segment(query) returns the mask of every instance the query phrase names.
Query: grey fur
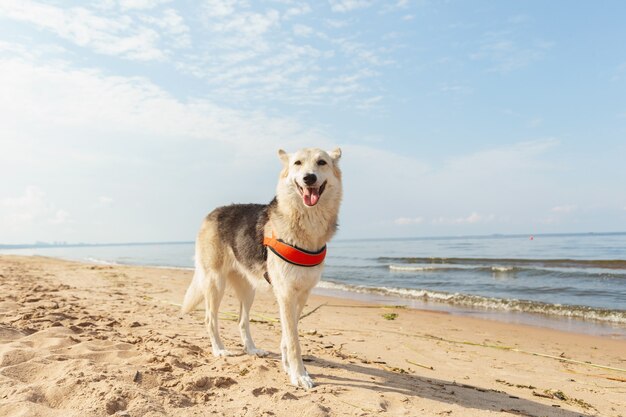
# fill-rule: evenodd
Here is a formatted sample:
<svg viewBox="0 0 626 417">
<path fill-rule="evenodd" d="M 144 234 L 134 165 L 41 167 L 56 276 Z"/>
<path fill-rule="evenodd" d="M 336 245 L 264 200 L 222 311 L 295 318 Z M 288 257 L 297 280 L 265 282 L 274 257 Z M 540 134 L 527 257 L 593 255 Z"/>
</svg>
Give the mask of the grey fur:
<svg viewBox="0 0 626 417">
<path fill-rule="evenodd" d="M 278 204 L 275 197 L 268 205 L 256 204 L 236 204 L 220 207 L 214 210 L 206 217 L 207 221 L 215 222 L 220 240 L 232 250 L 237 261 L 246 267 L 250 272 L 262 270 L 266 272 L 267 251 L 263 245 L 264 229 L 269 219 L 269 212 Z"/>
</svg>

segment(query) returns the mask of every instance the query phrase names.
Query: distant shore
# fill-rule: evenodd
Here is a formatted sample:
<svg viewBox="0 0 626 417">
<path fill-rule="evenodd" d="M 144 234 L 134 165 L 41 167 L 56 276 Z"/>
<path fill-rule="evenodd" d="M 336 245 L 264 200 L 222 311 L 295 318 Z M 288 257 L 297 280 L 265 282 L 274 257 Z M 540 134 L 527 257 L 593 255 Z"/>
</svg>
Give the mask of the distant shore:
<svg viewBox="0 0 626 417">
<path fill-rule="evenodd" d="M 603 235 L 607 236 L 626 235 L 626 230 L 619 232 L 582 232 L 560 233 L 546 233 L 524 234 L 517 233 L 511 234 L 505 234 L 469 235 L 447 236 L 432 236 L 414 237 L 365 238 L 353 239 L 349 238 L 341 239 L 335 239 L 335 241 L 386 241 L 409 240 L 439 240 L 477 238 L 496 238 L 525 237 L 529 236 L 536 237 L 556 237 L 579 236 L 592 236 Z M 150 242 L 105 242 L 101 243 L 95 242 L 43 242 L 12 244 L 0 243 L 0 250 L 10 249 L 60 248 L 67 247 L 92 247 L 115 246 L 165 245 L 174 244 L 190 244 L 194 241 L 152 241 Z"/>
<path fill-rule="evenodd" d="M 626 341 L 415 309 L 382 306 L 355 300 L 312 295 L 300 323 L 300 337 L 307 366 L 318 385 L 311 392 L 291 387 L 280 367 L 279 351 L 280 329 L 275 301 L 267 285 L 260 288 L 252 312 L 252 331 L 258 346 L 272 352 L 268 359 L 243 356 L 212 358 L 201 309 L 181 318 L 178 306 L 192 274 L 188 270 L 87 264 L 40 257 L 0 256 L 0 415 L 83 416 L 186 416 L 211 414 L 268 416 L 415 415 L 489 416 L 498 415 L 551 416 L 625 416 L 624 395 L 626 388 Z M 241 349 L 235 320 L 239 303 L 227 292 L 220 315 L 225 345 L 238 353 Z"/>
</svg>

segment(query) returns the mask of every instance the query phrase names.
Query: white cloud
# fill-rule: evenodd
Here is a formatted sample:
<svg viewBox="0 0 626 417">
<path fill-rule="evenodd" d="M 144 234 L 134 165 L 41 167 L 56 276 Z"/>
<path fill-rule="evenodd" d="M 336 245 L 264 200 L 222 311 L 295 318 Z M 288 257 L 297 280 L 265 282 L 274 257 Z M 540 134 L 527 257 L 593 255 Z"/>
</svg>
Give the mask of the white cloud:
<svg viewBox="0 0 626 417">
<path fill-rule="evenodd" d="M 78 46 L 91 48 L 96 52 L 108 55 L 117 55 L 130 59 L 144 61 L 165 59 L 165 55 L 157 45 L 160 38 L 159 34 L 152 29 L 136 25 L 131 17 L 123 15 L 112 18 L 98 16 L 88 9 L 81 7 L 75 7 L 66 9 L 28 0 L 7 0 L 0 3 L 0 15 L 14 20 L 32 23 L 40 29 L 48 30 Z"/>
<path fill-rule="evenodd" d="M 558 213 L 562 213 L 564 214 L 573 212 L 573 211 L 577 210 L 577 206 L 575 205 L 563 205 L 559 206 L 556 206 L 551 209 L 552 212 Z"/>
<path fill-rule="evenodd" d="M 289 19 L 293 17 L 309 14 L 312 11 L 311 6 L 307 3 L 300 3 L 300 4 L 290 7 L 287 9 L 283 16 L 285 19 Z"/>
<path fill-rule="evenodd" d="M 372 6 L 372 1 L 366 0 L 329 0 L 331 7 L 331 11 L 343 13 L 365 8 Z"/>
<path fill-rule="evenodd" d="M 397 225 L 410 225 L 419 224 L 423 223 L 424 219 L 423 217 L 416 217 L 412 218 L 406 217 L 402 217 L 395 219 L 394 222 Z"/>
<path fill-rule="evenodd" d="M 162 4 L 168 3 L 173 0 L 119 0 L 119 4 L 121 9 L 125 10 L 129 10 L 136 9 L 143 10 L 152 9 Z"/>
<path fill-rule="evenodd" d="M 368 110 L 376 107 L 380 107 L 380 103 L 382 102 L 383 98 L 383 96 L 377 96 L 373 97 L 367 98 L 358 103 L 356 107 L 363 110 Z"/>
<path fill-rule="evenodd" d="M 474 212 L 465 218 L 460 219 L 456 220 L 460 223 L 467 223 L 471 224 L 479 222 L 484 220 L 483 216 L 481 216 L 477 213 Z M 492 218 L 491 215 L 488 219 Z"/>
<path fill-rule="evenodd" d="M 334 29 L 339 29 L 344 28 L 350 25 L 350 21 L 349 20 L 327 19 L 324 21 L 327 26 Z"/>
<path fill-rule="evenodd" d="M 384 49 L 356 41 L 354 35 L 349 38 L 324 33 L 298 21 L 283 29 L 284 17 L 279 10 L 249 12 L 244 6 L 231 5 L 237 11 L 208 19 L 206 25 L 212 40 L 210 48 L 187 58 L 184 62 L 177 64 L 180 70 L 203 79 L 213 88 L 212 94 L 232 103 L 262 102 L 264 106 L 269 102 L 284 102 L 301 106 L 312 105 L 335 105 L 349 103 L 357 106 L 369 104 L 365 102 L 379 91 L 373 91 L 371 80 L 381 75 L 374 68 L 391 64 Z"/>
<path fill-rule="evenodd" d="M 403 13 L 411 7 L 411 0 L 398 0 L 394 2 L 387 1 L 379 3 L 380 4 L 379 13 L 386 13 L 401 12 Z"/>
<path fill-rule="evenodd" d="M 52 218 L 48 219 L 50 223 L 56 225 L 67 223 L 70 217 L 69 213 L 67 211 L 63 210 L 56 210 Z"/>
<path fill-rule="evenodd" d="M 212 30 L 216 32 L 227 32 L 239 37 L 232 39 L 233 43 L 238 44 L 243 41 L 255 41 L 257 37 L 261 36 L 270 30 L 274 26 L 278 24 L 280 20 L 280 13 L 276 10 L 270 9 L 264 13 L 248 12 L 234 14 L 230 19 L 209 23 Z"/>
<path fill-rule="evenodd" d="M 537 220 L 537 222 L 541 224 L 550 226 L 557 225 L 561 223 L 561 220 L 556 217 L 545 217 Z"/>
<path fill-rule="evenodd" d="M 364 63 L 368 64 L 368 69 L 371 66 L 384 66 L 393 64 L 394 60 L 382 58 L 376 49 L 364 43 L 355 41 L 353 39 L 340 37 L 332 40 L 332 43 L 338 45 L 345 54 L 361 61 Z"/>
<path fill-rule="evenodd" d="M 445 170 L 456 175 L 458 180 L 473 178 L 477 173 L 482 177 L 488 177 L 495 172 L 511 172 L 514 170 L 525 170 L 539 167 L 534 157 L 538 156 L 555 147 L 560 143 L 556 138 L 548 138 L 536 140 L 521 142 L 512 145 L 483 150 L 467 155 L 451 158 L 447 161 Z M 469 173 L 464 176 L 464 172 Z"/>
<path fill-rule="evenodd" d="M 297 24 L 293 26 L 293 30 L 294 34 L 298 36 L 307 37 L 311 36 L 314 32 L 314 31 L 310 26 L 299 24 Z"/>
<path fill-rule="evenodd" d="M 101 132 L 130 132 L 177 137 L 184 136 L 229 141 L 240 139 L 253 132 L 233 132 L 240 129 L 242 120 L 263 122 L 263 116 L 256 114 L 244 116 L 238 112 L 219 107 L 207 100 L 193 99 L 180 101 L 146 79 L 108 76 L 93 70 L 68 68 L 62 64 L 48 65 L 35 65 L 22 60 L 4 60 L 0 68 L 0 85 L 5 93 L 0 100 L 0 107 L 6 115 L 12 115 L 9 123 L 19 123 L 21 129 L 34 121 L 58 128 L 92 128 L 97 125 Z"/>
<path fill-rule="evenodd" d="M 18 197 L 7 197 L 0 200 L 0 206 L 5 208 L 16 209 L 29 209 L 35 207 L 41 207 L 43 199 L 45 195 L 38 187 L 32 186 L 28 186 L 25 191 L 23 195 Z"/>
<path fill-rule="evenodd" d="M 434 224 L 444 224 L 448 225 L 461 224 L 471 224 L 491 222 L 495 219 L 495 215 L 491 214 L 486 216 L 481 215 L 475 212 L 465 217 L 459 217 L 453 218 L 445 217 L 441 216 L 433 219 L 432 222 Z"/>
<path fill-rule="evenodd" d="M 99 196 L 97 200 L 99 205 L 103 206 L 107 206 L 113 203 L 114 201 L 114 199 L 110 197 L 106 196 Z"/>
<path fill-rule="evenodd" d="M 292 143 L 325 143 L 322 135 L 290 118 L 270 117 L 260 111 L 235 110 L 218 105 L 208 99 L 190 98 L 183 100 L 174 97 L 161 88 L 144 78 L 111 76 L 92 69 L 76 69 L 59 62 L 46 64 L 22 59 L 0 59 L 0 114 L 4 114 L 3 148 L 14 149 L 14 152 L 0 152 L 0 161 L 8 163 L 18 155 L 25 157 L 23 162 L 38 163 L 27 159 L 43 154 L 41 149 L 90 164 L 97 164 L 107 154 L 99 153 L 94 156 L 78 147 L 71 144 L 88 142 L 100 138 L 149 138 L 153 140 L 190 140 L 220 142 L 244 148 L 249 152 L 270 147 L 287 147 Z M 141 162 L 141 154 L 126 153 L 120 157 Z M 53 145 L 53 138 L 64 144 L 63 152 Z M 108 163 L 118 163 L 113 159 Z"/>
<path fill-rule="evenodd" d="M 142 16 L 141 20 L 155 26 L 169 34 L 172 38 L 174 42 L 174 46 L 178 48 L 187 48 L 191 46 L 190 28 L 186 24 L 184 20 L 176 10 L 172 9 L 167 9 L 163 11 L 162 16 L 158 17 L 148 16 Z"/>
<path fill-rule="evenodd" d="M 31 230 L 46 224 L 59 225 L 66 223 L 70 221 L 70 216 L 68 212 L 62 209 L 58 209 L 55 205 L 48 200 L 45 193 L 38 187 L 34 186 L 28 186 L 24 191 L 22 195 L 15 197 L 6 197 L 0 200 L 0 222 L 5 233 L 7 232 Z M 1 240 L 5 236 L 0 236 Z"/>
<path fill-rule="evenodd" d="M 253 106 L 257 103 L 282 102 L 301 105 L 367 105 L 364 100 L 382 93 L 382 88 L 369 80 L 382 75 L 372 68 L 394 64 L 389 57 L 394 46 L 389 40 L 370 38 L 349 30 L 346 26 L 356 22 L 347 20 L 317 27 L 305 16 L 313 10 L 307 1 L 258 3 L 236 0 L 205 0 L 198 5 L 183 7 L 165 0 L 130 0 L 124 1 L 104 0 L 75 7 L 65 7 L 33 0 L 8 0 L 0 4 L 0 15 L 36 29 L 57 35 L 56 41 L 63 40 L 71 43 L 60 57 L 73 60 L 76 55 L 72 47 L 77 46 L 96 53 L 138 61 L 158 61 L 185 75 L 190 75 L 201 80 L 214 98 L 233 105 Z M 364 6 L 362 2 L 338 3 L 337 7 L 347 9 Z"/>
<path fill-rule="evenodd" d="M 552 42 L 540 41 L 515 40 L 516 34 L 510 31 L 502 31 L 500 32 L 489 32 L 484 35 L 477 51 L 470 54 L 470 58 L 474 60 L 485 61 L 490 64 L 489 71 L 505 73 L 524 68 L 537 61 L 543 58 L 554 45 Z"/>
<path fill-rule="evenodd" d="M 452 83 L 445 83 L 441 85 L 440 90 L 441 91 L 445 93 L 460 94 L 470 94 L 474 92 L 473 88 L 463 85 Z"/>
<path fill-rule="evenodd" d="M 204 0 L 204 9 L 206 14 L 208 18 L 215 17 L 224 17 L 229 16 L 234 14 L 236 9 L 236 5 L 238 4 L 238 0 Z"/>
</svg>

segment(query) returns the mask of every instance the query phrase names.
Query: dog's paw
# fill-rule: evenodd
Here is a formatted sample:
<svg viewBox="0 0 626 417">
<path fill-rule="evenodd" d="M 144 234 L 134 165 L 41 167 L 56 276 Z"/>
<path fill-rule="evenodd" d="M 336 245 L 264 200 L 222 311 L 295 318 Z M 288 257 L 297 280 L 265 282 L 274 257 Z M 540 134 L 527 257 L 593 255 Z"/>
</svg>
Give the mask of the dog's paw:
<svg viewBox="0 0 626 417">
<path fill-rule="evenodd" d="M 247 355 L 252 355 L 260 357 L 264 357 L 269 355 L 269 352 L 261 349 L 255 348 L 246 348 L 245 350 Z"/>
<path fill-rule="evenodd" d="M 213 356 L 218 357 L 222 357 L 233 356 L 236 355 L 232 352 L 228 350 L 224 349 L 214 349 L 213 352 Z"/>
<path fill-rule="evenodd" d="M 311 377 L 307 374 L 298 377 L 298 381 L 299 385 L 305 389 L 310 389 L 314 387 L 314 383 Z"/>
<path fill-rule="evenodd" d="M 298 375 L 294 373 L 290 375 L 291 382 L 294 386 L 298 387 L 298 386 L 308 390 L 309 389 L 313 388 L 315 384 L 314 383 L 312 379 L 305 370 L 305 373 L 301 375 Z"/>
</svg>

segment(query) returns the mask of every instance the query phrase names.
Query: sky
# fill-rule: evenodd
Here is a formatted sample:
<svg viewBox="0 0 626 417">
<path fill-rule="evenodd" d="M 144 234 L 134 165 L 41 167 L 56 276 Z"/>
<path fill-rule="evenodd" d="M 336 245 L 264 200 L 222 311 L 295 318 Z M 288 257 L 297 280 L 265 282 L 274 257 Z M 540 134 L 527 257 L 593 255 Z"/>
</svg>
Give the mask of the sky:
<svg viewBox="0 0 626 417">
<path fill-rule="evenodd" d="M 343 148 L 344 195 L 337 238 L 369 238 L 626 231 L 626 3 L 619 1 L 409 1 L 341 0 L 319 1 L 279 0 L 105 0 L 87 1 L 1 0 L 0 13 L 0 243 L 31 243 L 37 241 L 102 242 L 193 241 L 204 215 L 217 206 L 233 203 L 266 203 L 273 198 L 280 165 L 276 150 L 294 151 L 302 147 Z"/>
</svg>

